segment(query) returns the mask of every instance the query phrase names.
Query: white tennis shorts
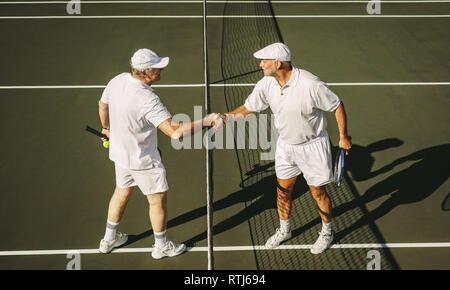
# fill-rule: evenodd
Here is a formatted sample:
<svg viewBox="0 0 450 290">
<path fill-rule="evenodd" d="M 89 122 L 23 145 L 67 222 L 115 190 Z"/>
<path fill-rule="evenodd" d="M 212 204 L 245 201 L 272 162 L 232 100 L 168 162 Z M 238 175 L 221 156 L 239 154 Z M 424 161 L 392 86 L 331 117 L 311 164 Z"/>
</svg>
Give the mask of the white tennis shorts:
<svg viewBox="0 0 450 290">
<path fill-rule="evenodd" d="M 161 162 L 155 162 L 152 168 L 148 169 L 140 170 L 136 170 L 126 169 L 119 167 L 116 163 L 115 167 L 116 179 L 116 185 L 120 188 L 128 188 L 134 186 L 138 186 L 141 191 L 145 195 L 164 192 L 168 190 L 168 184 L 166 178 L 166 172 L 164 166 Z"/>
<path fill-rule="evenodd" d="M 325 131 L 322 135 L 306 143 L 295 145 L 288 144 L 282 141 L 281 138 L 278 138 L 275 156 L 275 169 L 277 177 L 281 179 L 288 179 L 299 175 L 303 173 L 305 179 L 310 186 L 321 186 L 334 181 L 332 167 L 331 147 L 328 135 L 329 134 Z"/>
</svg>

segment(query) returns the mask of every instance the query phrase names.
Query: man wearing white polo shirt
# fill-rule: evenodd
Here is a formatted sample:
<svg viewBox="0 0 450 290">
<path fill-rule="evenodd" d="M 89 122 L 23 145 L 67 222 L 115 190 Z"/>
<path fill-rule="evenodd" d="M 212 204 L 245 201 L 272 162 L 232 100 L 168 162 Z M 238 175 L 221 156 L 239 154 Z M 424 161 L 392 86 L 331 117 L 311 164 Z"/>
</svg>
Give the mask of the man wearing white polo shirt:
<svg viewBox="0 0 450 290">
<path fill-rule="evenodd" d="M 264 76 L 256 85 L 253 91 L 248 97 L 243 105 L 226 114 L 228 121 L 241 119 L 252 113 L 262 111 L 270 106 L 275 118 L 275 125 L 279 132 L 275 157 L 275 167 L 277 178 L 277 208 L 280 221 L 280 226 L 272 236 L 266 241 L 266 248 L 275 248 L 282 242 L 292 237 L 290 227 L 291 195 L 297 178 L 302 172 L 317 204 L 322 223 L 322 229 L 316 242 L 311 249 L 311 253 L 316 254 L 322 253 L 330 246 L 333 239 L 333 232 L 331 226 L 331 201 L 325 190 L 324 185 L 333 181 L 331 151 L 324 111 L 334 112 L 338 125 L 340 137 L 339 146 L 347 151 L 351 148 L 351 142 L 347 134 L 346 115 L 342 102 L 318 77 L 306 71 L 292 66 L 290 50 L 287 46 L 281 43 L 274 43 L 254 53 L 254 58 L 261 59 L 260 66 L 264 72 Z"/>
<path fill-rule="evenodd" d="M 137 185 L 149 201 L 149 211 L 150 221 L 154 232 L 155 242 L 152 258 L 157 259 L 179 255 L 186 250 L 185 244 L 177 244 L 166 239 L 167 211 L 167 193 L 168 187 L 165 168 L 162 162 L 157 146 L 157 128 L 171 138 L 177 139 L 194 133 L 206 127 L 210 127 L 219 116 L 214 113 L 202 119 L 186 124 L 173 122 L 171 115 L 153 90 L 150 85 L 160 79 L 160 73 L 169 63 L 169 57 L 160 57 L 150 49 L 138 49 L 131 58 L 131 73 L 121 73 L 108 83 L 99 102 L 99 116 L 103 128 L 102 133 L 109 137 L 110 144 L 109 157 L 115 163 L 116 187 L 109 204 L 106 229 L 104 238 L 100 241 L 99 252 L 108 253 L 114 248 L 123 245 L 128 239 L 127 235 L 116 231 L 132 191 Z"/>
</svg>

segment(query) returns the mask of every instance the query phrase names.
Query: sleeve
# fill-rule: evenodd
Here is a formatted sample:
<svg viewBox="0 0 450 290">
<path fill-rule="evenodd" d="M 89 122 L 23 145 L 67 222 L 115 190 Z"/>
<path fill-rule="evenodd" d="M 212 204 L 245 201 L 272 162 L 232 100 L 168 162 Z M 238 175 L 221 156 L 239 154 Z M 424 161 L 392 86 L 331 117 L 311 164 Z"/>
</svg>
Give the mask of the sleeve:
<svg viewBox="0 0 450 290">
<path fill-rule="evenodd" d="M 100 100 L 102 100 L 100 101 L 106 104 L 109 104 L 109 95 L 110 87 L 109 82 L 108 84 L 103 91 L 102 95 Z"/>
<path fill-rule="evenodd" d="M 249 111 L 254 112 L 259 112 L 264 110 L 268 108 L 269 106 L 264 91 L 263 84 L 263 80 L 262 80 L 257 83 L 252 92 L 247 98 L 244 104 L 244 105 Z"/>
<path fill-rule="evenodd" d="M 143 118 L 144 116 L 145 121 L 149 122 L 155 126 L 156 127 L 158 127 L 161 123 L 170 118 L 172 118 L 172 115 L 168 112 L 167 108 L 163 105 L 159 98 L 156 98 L 150 102 L 145 105 L 143 113 Z"/>
<path fill-rule="evenodd" d="M 332 112 L 336 110 L 340 104 L 341 102 L 340 98 L 332 91 L 331 91 L 325 83 L 321 81 L 319 81 L 314 96 L 313 96 L 315 107 L 323 111 Z"/>
</svg>

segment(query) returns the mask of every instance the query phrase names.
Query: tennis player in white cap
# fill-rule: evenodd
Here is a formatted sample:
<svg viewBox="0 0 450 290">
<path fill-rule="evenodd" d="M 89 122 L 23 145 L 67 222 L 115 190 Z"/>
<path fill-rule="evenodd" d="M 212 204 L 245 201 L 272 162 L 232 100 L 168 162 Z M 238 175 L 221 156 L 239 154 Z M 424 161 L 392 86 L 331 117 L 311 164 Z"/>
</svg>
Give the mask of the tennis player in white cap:
<svg viewBox="0 0 450 290">
<path fill-rule="evenodd" d="M 155 52 L 144 48 L 135 52 L 131 59 L 131 73 L 120 73 L 108 83 L 99 102 L 99 116 L 103 128 L 102 133 L 109 137 L 110 144 L 109 151 L 109 157 L 115 164 L 116 187 L 109 204 L 107 223 L 104 238 L 100 241 L 99 252 L 108 253 L 114 248 L 125 244 L 129 236 L 116 231 L 130 196 L 136 185 L 148 199 L 150 221 L 154 232 L 155 242 L 152 258 L 158 259 L 168 256 L 175 256 L 184 252 L 187 247 L 183 244 L 176 244 L 166 238 L 167 212 L 167 194 L 168 186 L 166 178 L 166 171 L 157 147 L 157 129 L 161 130 L 165 135 L 175 139 L 190 135 L 206 127 L 211 127 L 218 118 L 219 114 L 212 114 L 202 119 L 186 124 L 173 122 L 171 115 L 151 87 L 152 83 L 160 80 L 160 73 L 169 63 L 169 57 L 159 57 Z"/>
<path fill-rule="evenodd" d="M 326 129 L 327 123 L 323 112 L 334 112 L 337 121 L 340 137 L 339 146 L 348 151 L 351 147 L 351 142 L 347 134 L 346 114 L 341 100 L 316 76 L 305 70 L 293 67 L 291 63 L 291 54 L 289 49 L 284 43 L 274 43 L 254 53 L 254 58 L 261 59 L 260 66 L 264 72 L 264 76 L 256 85 L 253 91 L 248 97 L 243 105 L 226 114 L 228 122 L 244 118 L 250 114 L 264 110 L 270 106 L 275 118 L 275 125 L 279 132 L 275 157 L 275 167 L 277 179 L 277 208 L 280 221 L 280 226 L 272 236 L 266 242 L 266 248 L 274 248 L 284 241 L 291 238 L 290 218 L 291 206 L 291 195 L 297 178 L 302 172 L 317 204 L 323 227 L 319 233 L 319 237 L 311 249 L 311 253 L 316 254 L 322 253 L 330 246 L 333 239 L 333 233 L 331 223 L 331 201 L 324 187 L 328 183 L 333 181 L 331 150 L 328 134 Z"/>
</svg>

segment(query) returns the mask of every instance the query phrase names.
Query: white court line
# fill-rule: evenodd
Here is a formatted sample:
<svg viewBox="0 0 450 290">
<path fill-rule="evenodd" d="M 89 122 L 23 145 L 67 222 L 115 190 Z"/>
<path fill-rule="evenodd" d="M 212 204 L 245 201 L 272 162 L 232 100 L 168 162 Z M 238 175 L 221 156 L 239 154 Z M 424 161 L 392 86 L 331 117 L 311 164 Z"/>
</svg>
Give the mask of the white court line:
<svg viewBox="0 0 450 290">
<path fill-rule="evenodd" d="M 157 1 L 159 0 L 153 1 L 92 1 L 80 0 L 80 4 L 196 4 L 203 3 L 203 1 L 193 0 L 187 0 L 185 1 L 181 0 L 177 0 Z M 10 5 L 25 4 L 66 4 L 71 1 L 21 1 L 13 2 L 9 1 L 0 2 L 0 5 L 5 4 L 5 5 L 12 4 Z"/>
<path fill-rule="evenodd" d="M 437 14 L 433 15 L 274 15 L 276 16 L 270 15 L 208 15 L 207 18 L 215 19 L 228 18 L 304 18 L 449 18 L 450 15 L 444 14 Z M 204 16 L 196 15 L 118 15 L 84 16 L 76 16 L 72 15 L 68 16 L 53 16 L 1 16 L 0 20 L 29 19 L 202 19 Z"/>
<path fill-rule="evenodd" d="M 202 16 L 192 15 L 103 15 L 99 16 L 1 16 L 0 19 L 169 19 L 174 18 L 179 19 L 177 18 L 184 19 L 198 19 L 203 18 Z"/>
<path fill-rule="evenodd" d="M 191 0 L 179 1 L 175 0 L 161 1 L 156 0 L 154 1 L 92 1 L 80 0 L 81 4 L 199 4 L 204 2 L 200 0 Z M 345 1 L 280 1 L 271 1 L 272 4 L 352 4 L 367 3 L 371 1 L 351 1 L 353 0 Z M 71 1 L 21 1 L 13 2 L 9 1 L 0 2 L 0 5 L 4 4 L 5 5 L 12 4 L 10 5 L 33 4 L 66 4 Z M 408 4 L 419 3 L 423 4 L 434 3 L 450 3 L 450 0 L 434 0 L 426 1 L 428 0 L 405 1 L 397 1 L 380 1 L 381 4 Z M 240 1 L 210 0 L 205 3 L 214 4 L 241 4 L 264 3 L 268 3 L 268 1 L 257 1 L 259 0 L 251 1 Z"/>
<path fill-rule="evenodd" d="M 417 86 L 438 85 L 450 85 L 450 82 L 376 82 L 372 83 L 327 83 L 327 85 L 334 86 Z"/>
<path fill-rule="evenodd" d="M 342 83 L 326 83 L 327 85 L 332 86 L 415 86 L 444 85 L 450 85 L 450 82 L 346 82 Z M 249 86 L 254 86 L 257 84 L 255 83 L 253 84 L 212 84 L 209 86 L 216 87 L 220 87 Z"/>
<path fill-rule="evenodd" d="M 336 244 L 331 246 L 330 249 L 354 249 L 389 248 L 389 249 L 396 248 L 450 248 L 450 243 L 443 242 L 441 243 L 390 243 L 378 244 L 374 243 L 364 244 Z M 74 249 L 70 250 L 36 250 L 14 251 L 0 251 L 0 256 L 18 256 L 41 255 L 64 255 L 72 253 L 85 254 L 100 254 L 98 249 Z M 268 250 L 263 246 L 219 246 L 214 247 L 214 251 L 219 252 L 239 251 Z M 111 253 L 144 253 L 153 251 L 153 248 L 120 248 L 112 251 Z M 282 245 L 273 250 L 301 250 L 310 249 L 313 245 Z M 186 251 L 195 252 L 207 252 L 209 247 L 188 247 Z"/>
<path fill-rule="evenodd" d="M 107 86 L 105 85 L 60 85 L 62 86 L 54 85 L 46 85 L 42 86 L 0 86 L 0 89 L 87 89 L 104 88 Z M 152 85 L 153 88 L 161 87 L 166 88 L 166 87 L 175 88 L 202 87 L 206 86 L 205 85 L 205 84 L 170 84 L 166 85 Z"/>
<path fill-rule="evenodd" d="M 332 86 L 445 86 L 450 85 L 450 82 L 372 82 L 368 82 L 354 83 L 349 82 L 345 83 L 327 83 L 327 85 Z M 98 89 L 105 88 L 105 85 L 54 85 L 34 86 L 0 86 L 0 90 L 19 89 Z M 204 87 L 206 84 L 168 84 L 166 85 L 152 85 L 153 88 L 183 88 L 200 87 Z M 239 84 L 210 84 L 210 87 L 252 87 L 256 85 L 255 83 L 243 83 Z"/>
</svg>

